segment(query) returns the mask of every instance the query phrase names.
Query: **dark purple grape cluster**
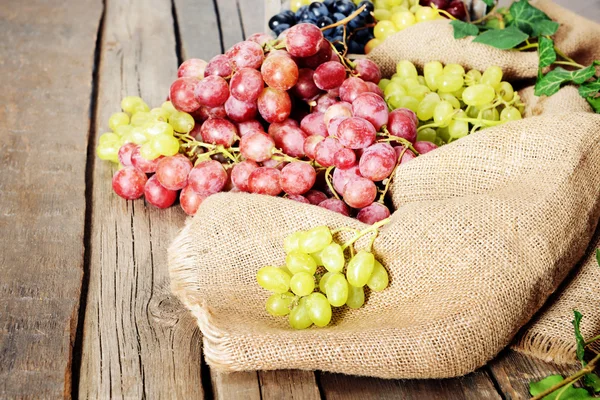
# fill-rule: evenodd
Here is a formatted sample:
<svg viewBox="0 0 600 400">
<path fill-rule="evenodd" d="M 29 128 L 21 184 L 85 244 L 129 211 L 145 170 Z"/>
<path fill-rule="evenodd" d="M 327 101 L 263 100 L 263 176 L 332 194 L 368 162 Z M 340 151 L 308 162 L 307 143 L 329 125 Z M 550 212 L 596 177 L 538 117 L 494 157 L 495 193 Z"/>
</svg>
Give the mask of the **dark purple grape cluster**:
<svg viewBox="0 0 600 400">
<path fill-rule="evenodd" d="M 295 13 L 290 10 L 285 10 L 273 16 L 269 21 L 269 27 L 277 36 L 289 28 L 299 23 L 309 23 L 321 28 L 331 25 L 346 18 L 364 5 L 364 10 L 345 25 L 345 33 L 342 25 L 323 31 L 325 38 L 334 44 L 339 51 L 354 54 L 364 54 L 365 43 L 374 38 L 372 25 L 374 21 L 372 14 L 374 7 L 372 2 L 367 0 L 362 1 L 357 5 L 350 0 L 325 0 L 321 2 L 316 2 L 300 7 Z"/>
</svg>

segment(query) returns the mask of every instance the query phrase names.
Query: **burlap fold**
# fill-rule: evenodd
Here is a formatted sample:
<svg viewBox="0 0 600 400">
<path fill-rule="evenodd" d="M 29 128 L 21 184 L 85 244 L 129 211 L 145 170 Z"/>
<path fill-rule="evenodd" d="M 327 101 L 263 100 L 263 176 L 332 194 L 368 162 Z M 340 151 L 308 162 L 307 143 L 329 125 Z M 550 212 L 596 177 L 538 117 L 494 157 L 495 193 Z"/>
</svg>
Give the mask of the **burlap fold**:
<svg viewBox="0 0 600 400">
<path fill-rule="evenodd" d="M 256 284 L 256 271 L 262 266 L 284 264 L 283 238 L 291 232 L 319 225 L 365 227 L 359 222 L 319 207 L 267 196 L 223 193 L 208 198 L 173 243 L 168 253 L 173 290 L 193 312 L 204 335 L 204 352 L 209 366 L 225 371 L 291 368 L 314 369 L 387 378 L 441 378 L 465 374 L 486 363 L 505 347 L 551 295 L 584 254 L 598 222 L 600 199 L 600 116 L 585 111 L 574 88 L 565 88 L 553 97 L 534 103 L 530 118 L 483 130 L 407 163 L 397 171 L 391 192 L 396 211 L 375 242 L 374 252 L 390 272 L 390 287 L 381 293 L 370 293 L 364 308 L 337 312 L 331 326 L 298 331 L 290 329 L 286 319 L 268 316 L 263 305 L 270 294 Z M 526 340 L 533 344 L 544 332 L 538 328 Z M 558 299 L 565 308 L 582 298 Z M 542 314 L 537 323 L 546 321 Z"/>
</svg>

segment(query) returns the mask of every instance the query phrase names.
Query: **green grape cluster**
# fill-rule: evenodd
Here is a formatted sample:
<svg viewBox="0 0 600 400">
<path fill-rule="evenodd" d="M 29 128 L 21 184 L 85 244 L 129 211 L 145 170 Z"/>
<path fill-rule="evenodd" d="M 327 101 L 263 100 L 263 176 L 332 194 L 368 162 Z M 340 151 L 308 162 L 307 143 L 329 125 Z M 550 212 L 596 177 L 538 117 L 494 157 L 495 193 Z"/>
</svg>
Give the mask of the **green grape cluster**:
<svg viewBox="0 0 600 400">
<path fill-rule="evenodd" d="M 121 146 L 127 143 L 133 143 L 140 146 L 140 154 L 147 160 L 153 160 L 161 156 L 172 156 L 178 153 L 180 148 L 180 141 L 174 136 L 175 132 L 187 133 L 194 127 L 195 121 L 191 115 L 177 110 L 170 101 L 164 102 L 161 107 L 151 109 L 139 96 L 127 96 L 121 100 L 121 107 L 123 111 L 112 114 L 107 122 L 112 131 L 101 135 L 96 149 L 98 157 L 103 160 L 119 163 L 118 153 Z"/>
<path fill-rule="evenodd" d="M 416 141 L 429 141 L 439 146 L 456 140 L 485 127 L 494 126 L 510 121 L 521 119 L 524 107 L 520 97 L 509 82 L 503 81 L 502 68 L 495 66 L 488 67 L 483 73 L 474 69 L 467 71 L 459 64 L 443 64 L 437 61 L 429 62 L 424 65 L 423 74 L 419 75 L 415 65 L 405 59 L 397 64 L 396 73 L 389 79 L 382 79 L 379 84 L 384 93 L 385 99 L 390 109 L 407 108 L 416 113 L 419 123 Z"/>
<path fill-rule="evenodd" d="M 285 238 L 284 247 L 286 254 L 286 265 L 281 267 L 273 266 L 262 267 L 257 273 L 257 280 L 260 286 L 274 293 L 266 301 L 266 311 L 273 316 L 288 316 L 290 326 L 295 329 L 306 329 L 313 325 L 324 327 L 330 323 L 332 316 L 332 307 L 341 307 L 345 305 L 353 309 L 359 309 L 365 302 L 365 286 L 376 292 L 382 291 L 388 286 L 389 278 L 387 271 L 370 251 L 362 250 L 355 253 L 352 244 L 358 238 L 369 232 L 373 232 L 373 227 L 359 233 L 346 245 L 334 242 L 332 231 L 326 226 L 319 226 L 312 229 L 293 233 Z M 350 253 L 347 258 L 346 249 Z"/>
</svg>

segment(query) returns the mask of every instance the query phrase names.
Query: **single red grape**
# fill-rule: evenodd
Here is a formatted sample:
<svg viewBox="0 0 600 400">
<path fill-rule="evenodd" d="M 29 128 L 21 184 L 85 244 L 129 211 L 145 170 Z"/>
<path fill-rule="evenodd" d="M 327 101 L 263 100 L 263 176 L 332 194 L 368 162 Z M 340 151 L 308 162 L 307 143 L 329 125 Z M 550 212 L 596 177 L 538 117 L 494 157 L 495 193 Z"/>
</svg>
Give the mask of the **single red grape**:
<svg viewBox="0 0 600 400">
<path fill-rule="evenodd" d="M 275 129 L 272 136 L 276 147 L 280 149 L 286 154 L 292 157 L 300 158 L 304 157 L 304 146 L 306 135 L 303 130 L 298 127 L 292 126 L 283 126 L 278 129 Z"/>
<path fill-rule="evenodd" d="M 221 191 L 227 182 L 228 178 L 227 172 L 226 172 L 221 163 L 215 160 L 207 160 L 199 163 L 191 170 L 188 177 L 188 181 L 193 190 L 202 195 L 210 195 Z"/>
<path fill-rule="evenodd" d="M 411 142 L 416 141 L 417 129 L 417 124 L 413 117 L 414 113 L 410 110 L 410 114 L 404 109 L 397 109 L 389 113 L 387 128 L 390 133 L 395 136 L 401 137 Z"/>
<path fill-rule="evenodd" d="M 318 206 L 319 206 L 346 216 L 350 216 L 350 211 L 347 206 L 343 201 L 333 198 L 322 201 L 323 202 L 319 203 Z"/>
<path fill-rule="evenodd" d="M 238 134 L 237 129 L 233 123 L 225 119 L 219 118 L 212 118 L 207 120 L 202 124 L 201 131 L 202 139 L 205 143 L 222 145 L 226 147 L 231 147 L 238 138 Z"/>
<path fill-rule="evenodd" d="M 417 152 L 421 155 L 425 154 L 433 150 L 437 149 L 438 146 L 433 143 L 426 141 L 417 141 L 419 142 L 415 142 L 413 146 Z"/>
<path fill-rule="evenodd" d="M 246 192 L 250 191 L 248 184 L 248 179 L 250 175 L 255 169 L 259 168 L 258 164 L 250 160 L 246 160 L 239 163 L 235 164 L 232 170 L 231 175 L 231 179 L 233 183 L 236 187 L 242 191 Z"/>
<path fill-rule="evenodd" d="M 193 165 L 188 158 L 181 154 L 175 155 L 161 159 L 157 166 L 156 173 L 157 178 L 161 185 L 170 190 L 177 190 L 181 189 L 187 185 L 188 177 Z"/>
<path fill-rule="evenodd" d="M 299 75 L 298 67 L 292 58 L 287 56 L 273 56 L 266 59 L 262 65 L 261 70 L 262 78 L 269 87 L 280 90 L 289 90 L 297 83 Z"/>
<path fill-rule="evenodd" d="M 236 122 L 242 122 L 252 120 L 256 117 L 257 113 L 257 106 L 256 102 L 247 102 L 241 101 L 232 96 L 230 96 L 225 103 L 224 109 L 225 109 L 227 117 Z"/>
<path fill-rule="evenodd" d="M 204 196 L 196 192 L 188 185 L 181 191 L 180 196 L 180 204 L 185 213 L 191 216 L 195 214 L 203 201 L 207 196 Z"/>
<path fill-rule="evenodd" d="M 271 41 L 274 39 L 272 35 L 268 33 L 262 32 L 258 33 L 255 33 L 248 37 L 247 40 L 255 42 L 262 46 L 266 43 Z"/>
<path fill-rule="evenodd" d="M 350 207 L 357 208 L 364 208 L 371 204 L 375 200 L 377 193 L 377 188 L 374 183 L 374 182 L 369 179 L 362 177 L 357 177 L 349 180 L 344 189 L 344 195 L 343 193 L 344 200 Z"/>
<path fill-rule="evenodd" d="M 234 45 L 224 54 L 231 60 L 235 70 L 238 70 L 246 67 L 250 68 L 259 69 L 264 59 L 264 53 L 262 48 L 257 42 L 245 40 Z"/>
<path fill-rule="evenodd" d="M 357 219 L 362 222 L 371 225 L 376 223 L 389 217 L 390 213 L 389 209 L 384 205 L 380 203 L 375 202 L 370 205 L 360 210 L 357 215 Z"/>
<path fill-rule="evenodd" d="M 402 154 L 403 154 L 400 163 L 403 164 L 415 158 L 417 158 L 416 157 L 412 151 L 408 149 L 404 152 L 405 147 L 403 146 L 395 146 L 394 149 L 398 158 Z"/>
<path fill-rule="evenodd" d="M 300 126 L 303 131 L 308 135 L 319 135 L 324 137 L 328 136 L 328 132 L 324 120 L 324 114 L 319 112 L 314 112 L 307 115 L 301 120 Z"/>
<path fill-rule="evenodd" d="M 285 42 L 287 51 L 293 56 L 298 57 L 308 57 L 317 53 L 324 40 L 323 34 L 317 26 L 307 23 L 301 23 L 290 28 L 285 35 Z"/>
<path fill-rule="evenodd" d="M 352 179 L 356 177 L 361 177 L 358 164 L 347 169 L 343 169 L 335 168 L 333 172 L 332 179 L 333 186 L 336 192 L 343 196 L 345 187 L 348 182 Z"/>
<path fill-rule="evenodd" d="M 342 148 L 335 153 L 334 158 L 334 164 L 337 168 L 342 169 L 348 169 L 356 164 L 356 155 L 354 151 L 350 149 L 346 148 Z"/>
<path fill-rule="evenodd" d="M 249 188 L 252 193 L 263 194 L 273 196 L 277 196 L 282 190 L 280 184 L 280 175 L 281 173 L 278 169 L 266 167 L 260 167 L 252 171 L 248 179 L 248 184 Z"/>
<path fill-rule="evenodd" d="M 355 72 L 359 74 L 358 77 L 365 81 L 374 83 L 375 84 L 379 83 L 381 77 L 381 73 L 379 68 L 376 63 L 365 58 L 355 60 Z"/>
<path fill-rule="evenodd" d="M 178 110 L 186 112 L 192 112 L 196 110 L 201 106 L 195 95 L 195 91 L 199 82 L 200 82 L 197 78 L 189 77 L 183 77 L 175 80 L 171 85 L 169 97 L 174 107 Z"/>
<path fill-rule="evenodd" d="M 396 164 L 397 155 L 392 146 L 386 143 L 375 143 L 364 150 L 359 163 L 360 175 L 373 181 L 381 181 L 390 176 Z"/>
<path fill-rule="evenodd" d="M 255 130 L 261 131 L 265 130 L 258 120 L 248 120 L 248 121 L 240 122 L 237 124 L 240 137 L 246 135 L 246 134 Z"/>
<path fill-rule="evenodd" d="M 289 194 L 296 195 L 300 195 L 305 193 L 312 188 L 316 180 L 316 173 L 313 167 L 308 163 L 297 161 L 299 162 L 292 162 L 284 167 L 281 171 L 280 179 L 280 183 L 282 190 Z"/>
<path fill-rule="evenodd" d="M 245 158 L 257 162 L 262 162 L 271 158 L 272 155 L 275 148 L 275 144 L 272 138 L 263 132 L 256 130 L 256 131 L 248 133 L 241 138 L 240 143 L 240 151 Z"/>
<path fill-rule="evenodd" d="M 312 189 L 310 190 L 304 194 L 304 196 L 310 203 L 314 205 L 318 205 L 322 202 L 326 200 L 327 200 L 327 196 L 322 192 L 317 190 Z"/>
<path fill-rule="evenodd" d="M 132 143 L 126 143 L 120 147 L 118 153 L 118 157 L 120 164 L 127 167 L 128 166 L 132 166 L 132 154 L 138 146 L 136 144 Z"/>
<path fill-rule="evenodd" d="M 147 177 L 145 173 L 133 167 L 125 167 L 114 174 L 112 181 L 112 187 L 116 194 L 125 199 L 130 200 L 140 198 L 144 193 L 144 187 L 147 181 Z"/>
<path fill-rule="evenodd" d="M 210 118 L 225 118 L 227 115 L 225 107 L 223 105 L 216 107 L 212 107 L 202 106 L 197 110 L 191 114 L 194 118 L 194 119 L 198 121 L 202 121 L 206 120 Z M 201 124 L 196 124 L 195 127 L 200 125 Z"/>
<path fill-rule="evenodd" d="M 352 111 L 352 104 L 345 102 L 339 102 L 334 104 L 327 109 L 324 114 L 324 122 L 325 126 L 329 128 L 330 121 L 335 118 L 343 117 L 346 118 L 353 116 Z"/>
<path fill-rule="evenodd" d="M 201 105 L 212 107 L 217 107 L 223 105 L 229 97 L 229 87 L 226 80 L 219 76 L 211 75 L 198 82 L 195 93 L 196 98 Z"/>
<path fill-rule="evenodd" d="M 320 135 L 311 135 L 306 138 L 304 144 L 304 152 L 307 157 L 314 160 L 316 156 L 316 148 L 319 143 L 325 139 L 326 138 Z"/>
<path fill-rule="evenodd" d="M 261 74 L 258 70 L 250 68 L 242 68 L 233 75 L 230 82 L 230 89 L 231 95 L 240 101 L 249 102 L 255 102 L 265 86 Z"/>
<path fill-rule="evenodd" d="M 291 90 L 292 94 L 301 99 L 306 100 L 311 99 L 321 93 L 321 90 L 315 85 L 313 77 L 314 75 L 314 70 L 307 68 L 303 68 L 299 70 L 297 83 L 295 85 Z"/>
<path fill-rule="evenodd" d="M 339 89 L 339 93 L 341 100 L 347 102 L 351 103 L 359 96 L 364 93 L 369 93 L 369 87 L 362 79 L 354 77 L 347 77 L 342 84 Z"/>
<path fill-rule="evenodd" d="M 332 137 L 328 137 L 319 143 L 318 143 L 315 149 L 315 159 L 320 165 L 324 167 L 328 167 L 334 165 L 334 157 L 336 152 L 340 150 L 343 146 L 338 139 Z"/>
<path fill-rule="evenodd" d="M 214 57 L 209 61 L 205 69 L 204 75 L 205 77 L 209 76 L 214 75 L 226 78 L 232 75 L 233 71 L 232 65 L 228 57 L 222 54 Z"/>
<path fill-rule="evenodd" d="M 192 58 L 185 61 L 181 64 L 178 70 L 178 78 L 185 77 L 193 77 L 201 80 L 204 76 L 205 70 L 207 66 L 207 62 L 201 59 Z"/>
<path fill-rule="evenodd" d="M 445 9 L 449 14 L 460 20 L 466 20 L 467 14 L 466 4 L 463 1 L 459 0 L 455 0 L 451 2 L 450 3 Z"/>
<path fill-rule="evenodd" d="M 154 175 L 148 179 L 145 185 L 144 191 L 144 195 L 147 202 L 156 207 L 163 209 L 170 207 L 174 203 L 177 198 L 178 191 L 174 190 L 170 190 L 161 185 L 157 178 L 157 175 Z"/>
<path fill-rule="evenodd" d="M 304 196 L 300 195 L 290 195 L 288 194 L 287 198 L 294 201 L 307 204 L 311 204 Z"/>
<path fill-rule="evenodd" d="M 328 90 L 333 89 L 339 87 L 343 83 L 346 78 L 346 71 L 344 67 L 340 62 L 330 61 L 320 65 L 315 71 L 313 78 L 317 87 L 323 90 Z"/>
<path fill-rule="evenodd" d="M 332 50 L 330 44 L 327 40 L 323 40 L 319 46 L 316 54 L 308 57 L 298 59 L 299 64 L 303 67 L 314 69 L 320 65 L 326 62 L 333 60 L 333 56 L 335 55 Z M 339 63 L 339 58 L 337 60 Z"/>
<path fill-rule="evenodd" d="M 368 92 L 357 97 L 352 104 L 352 111 L 354 116 L 363 118 L 370 122 L 378 132 L 382 126 L 388 124 L 389 115 L 388 106 L 383 98 L 373 93 Z"/>
<path fill-rule="evenodd" d="M 372 82 L 366 82 L 366 83 L 369 88 L 369 92 L 373 93 L 381 97 L 382 98 L 384 98 L 384 92 L 380 89 L 378 85 Z"/>
<path fill-rule="evenodd" d="M 342 121 L 338 128 L 337 136 L 343 146 L 353 149 L 359 149 L 368 147 L 375 142 L 376 136 L 376 130 L 370 122 L 363 118 L 357 117 L 351 117 Z"/>
<path fill-rule="evenodd" d="M 287 92 L 271 88 L 265 88 L 259 96 L 257 103 L 259 113 L 268 123 L 281 122 L 290 116 L 292 105 L 291 100 Z"/>
</svg>

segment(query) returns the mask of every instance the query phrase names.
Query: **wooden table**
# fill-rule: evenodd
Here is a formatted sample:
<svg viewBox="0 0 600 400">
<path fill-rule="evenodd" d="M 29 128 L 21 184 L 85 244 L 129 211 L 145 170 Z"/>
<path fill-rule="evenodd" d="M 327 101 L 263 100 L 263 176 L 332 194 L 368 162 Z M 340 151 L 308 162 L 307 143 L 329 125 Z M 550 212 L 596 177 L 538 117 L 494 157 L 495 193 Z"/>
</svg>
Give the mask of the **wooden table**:
<svg viewBox="0 0 600 400">
<path fill-rule="evenodd" d="M 528 382 L 556 372 L 569 373 L 574 368 L 552 366 L 508 350 L 485 367 L 465 377 L 445 380 L 381 380 L 298 370 L 238 373 L 225 376 L 210 370 L 202 359 L 201 335 L 193 319 L 170 293 L 165 254 L 167 245 L 186 219 L 179 207 L 159 211 L 140 200 L 127 202 L 112 194 L 111 179 L 114 168 L 94 156 L 97 137 L 106 130 L 108 116 L 119 109 L 119 100 L 126 95 L 140 95 L 153 106 L 162 103 L 181 60 L 194 56 L 208 59 L 263 27 L 263 6 L 260 0 L 114 0 L 25 1 L 6 0 L 0 8 L 0 76 L 2 80 L 0 118 L 0 398 L 157 398 L 293 399 L 506 399 L 526 398 Z M 598 1 L 570 2 L 592 8 L 598 17 Z"/>
</svg>

